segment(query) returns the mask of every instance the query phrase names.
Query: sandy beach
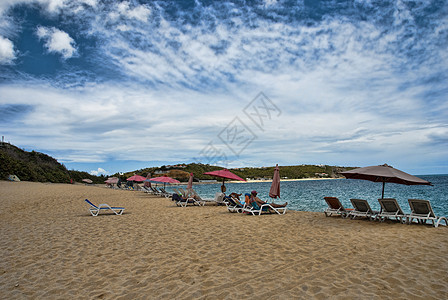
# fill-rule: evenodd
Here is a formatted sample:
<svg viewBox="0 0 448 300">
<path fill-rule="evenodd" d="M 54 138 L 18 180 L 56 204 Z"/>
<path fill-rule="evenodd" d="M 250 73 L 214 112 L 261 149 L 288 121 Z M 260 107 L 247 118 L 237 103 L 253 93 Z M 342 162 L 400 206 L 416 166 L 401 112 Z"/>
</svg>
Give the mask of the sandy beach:
<svg viewBox="0 0 448 300">
<path fill-rule="evenodd" d="M 142 192 L 115 190 L 94 186 L 0 181 L 0 228 L 1 232 L 0 299 L 282 299 L 443 299 L 448 293 L 448 228 L 417 225 L 404 225 L 391 222 L 380 223 L 363 220 L 345 220 L 338 217 L 326 218 L 323 213 L 289 211 L 284 215 L 253 216 L 228 213 L 226 207 L 214 206 L 180 208 L 168 199 L 148 195 Z M 96 203 L 106 203 L 127 208 L 122 216 L 110 215 L 91 216 L 84 198 Z"/>
</svg>

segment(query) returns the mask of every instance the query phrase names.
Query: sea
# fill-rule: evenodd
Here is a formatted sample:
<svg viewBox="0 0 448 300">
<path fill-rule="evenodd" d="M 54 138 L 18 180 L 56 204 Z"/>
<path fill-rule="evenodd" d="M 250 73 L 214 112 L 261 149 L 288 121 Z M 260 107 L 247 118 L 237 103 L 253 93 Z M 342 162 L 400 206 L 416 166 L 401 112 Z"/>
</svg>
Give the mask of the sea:
<svg viewBox="0 0 448 300">
<path fill-rule="evenodd" d="M 379 210 L 380 206 L 377 199 L 381 197 L 382 183 L 377 183 L 364 180 L 346 179 L 320 179 L 318 180 L 288 181 L 281 181 L 281 198 L 273 201 L 277 203 L 288 202 L 288 209 L 302 211 L 323 212 L 327 207 L 324 197 L 329 196 L 338 197 L 342 203 L 347 208 L 352 208 L 350 198 L 354 198 L 367 199 L 373 210 Z M 385 188 L 385 198 L 395 198 L 405 213 L 410 213 L 408 198 L 430 200 L 432 206 L 434 211 L 437 216 L 448 216 L 448 174 L 444 175 L 418 175 L 416 176 L 431 182 L 434 186 L 423 186 L 419 185 L 409 186 L 391 183 L 386 183 Z M 225 182 L 225 185 L 227 189 L 226 194 L 234 192 L 239 193 L 249 193 L 253 190 L 257 190 L 259 198 L 265 201 L 272 202 L 268 195 L 270 190 L 271 182 L 252 182 L 230 183 Z M 194 185 L 194 188 L 202 198 L 214 198 L 215 193 L 220 191 L 221 182 L 210 184 L 200 184 Z M 172 191 L 173 186 L 167 186 L 167 191 Z"/>
</svg>

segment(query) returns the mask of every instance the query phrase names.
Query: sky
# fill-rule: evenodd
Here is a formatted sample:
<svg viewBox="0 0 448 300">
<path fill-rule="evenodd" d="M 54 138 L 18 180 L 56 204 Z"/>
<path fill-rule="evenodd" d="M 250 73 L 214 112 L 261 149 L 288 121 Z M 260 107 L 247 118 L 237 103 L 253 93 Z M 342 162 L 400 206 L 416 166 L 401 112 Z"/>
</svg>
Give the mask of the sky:
<svg viewBox="0 0 448 300">
<path fill-rule="evenodd" d="M 29 151 L 34 150 L 51 155 L 68 168 L 100 175 L 131 171 L 148 167 L 192 162 L 232 167 L 255 167 L 279 165 L 321 164 L 359 167 L 386 163 L 411 174 L 448 174 L 448 1 L 360 0 L 343 1 L 305 0 L 214 1 L 30 0 L 0 0 L 0 134 L 8 142 Z"/>
</svg>

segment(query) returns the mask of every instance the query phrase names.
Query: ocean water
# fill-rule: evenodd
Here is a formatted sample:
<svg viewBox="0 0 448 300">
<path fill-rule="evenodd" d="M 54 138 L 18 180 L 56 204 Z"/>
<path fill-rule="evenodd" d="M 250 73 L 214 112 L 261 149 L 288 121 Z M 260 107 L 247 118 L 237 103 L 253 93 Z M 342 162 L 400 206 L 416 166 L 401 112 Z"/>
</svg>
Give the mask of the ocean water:
<svg viewBox="0 0 448 300">
<path fill-rule="evenodd" d="M 379 210 L 380 206 L 377 199 L 381 197 L 382 183 L 377 183 L 363 180 L 343 179 L 335 179 L 331 180 L 281 181 L 281 198 L 274 201 L 278 203 L 288 202 L 288 208 L 293 210 L 306 211 L 321 212 L 327 208 L 326 202 L 324 200 L 324 196 L 331 196 L 338 197 L 345 207 L 352 208 L 349 198 L 359 198 L 368 200 L 372 209 Z M 407 199 L 412 198 L 430 200 L 435 214 L 439 216 L 448 216 L 448 175 L 421 175 L 420 178 L 430 181 L 435 186 L 409 186 L 390 183 L 386 183 L 385 190 L 385 198 L 395 198 L 398 202 L 405 213 L 411 213 Z M 269 182 L 251 182 L 249 183 L 226 183 L 227 190 L 226 195 L 232 192 L 241 193 L 249 193 L 253 190 L 257 191 L 260 198 L 266 201 L 271 201 L 268 195 L 271 183 Z M 221 182 L 218 184 L 208 184 L 194 185 L 194 189 L 204 198 L 214 198 L 215 193 L 220 191 Z M 167 187 L 169 192 L 172 187 Z"/>
</svg>

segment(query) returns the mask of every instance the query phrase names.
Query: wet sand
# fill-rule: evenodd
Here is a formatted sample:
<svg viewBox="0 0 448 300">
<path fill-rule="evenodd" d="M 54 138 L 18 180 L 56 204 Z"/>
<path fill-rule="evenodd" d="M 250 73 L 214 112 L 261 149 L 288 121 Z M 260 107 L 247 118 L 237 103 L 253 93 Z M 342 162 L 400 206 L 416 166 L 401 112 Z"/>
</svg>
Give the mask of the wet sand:
<svg viewBox="0 0 448 300">
<path fill-rule="evenodd" d="M 229 213 L 225 207 L 213 206 L 180 208 L 168 199 L 148 195 L 142 192 L 115 190 L 94 186 L 0 181 L 0 255 L 0 298 L 9 299 L 245 299 L 443 299 L 448 293 L 448 228 L 417 225 L 404 225 L 391 222 L 380 223 L 363 220 L 346 220 L 336 217 L 326 218 L 323 213 L 289 211 L 284 215 L 253 216 Z M 89 214 L 85 197 L 96 203 L 106 203 L 127 208 L 122 216 L 107 214 L 94 217 Z"/>
</svg>

